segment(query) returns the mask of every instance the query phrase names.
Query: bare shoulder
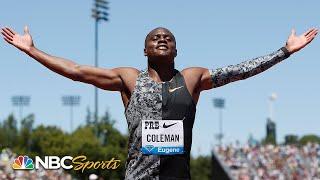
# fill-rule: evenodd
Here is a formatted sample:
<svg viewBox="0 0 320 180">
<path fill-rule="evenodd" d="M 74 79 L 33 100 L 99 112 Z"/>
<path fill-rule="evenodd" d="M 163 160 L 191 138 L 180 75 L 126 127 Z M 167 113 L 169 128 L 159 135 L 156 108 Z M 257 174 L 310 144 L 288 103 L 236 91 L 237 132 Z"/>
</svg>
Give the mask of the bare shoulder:
<svg viewBox="0 0 320 180">
<path fill-rule="evenodd" d="M 210 89 L 211 87 L 212 81 L 211 83 L 210 73 L 208 69 L 207 68 L 199 67 L 191 67 L 183 70 L 181 73 L 184 77 L 187 84 L 193 88 L 195 92 L 200 92 L 204 90 Z"/>
<path fill-rule="evenodd" d="M 119 72 L 117 73 L 126 74 L 131 74 L 129 75 L 139 74 L 139 70 L 135 68 L 131 67 L 117 67 L 119 68 L 115 68 L 112 70 Z"/>
<path fill-rule="evenodd" d="M 190 67 L 183 69 L 181 72 L 181 73 L 184 77 L 188 77 L 191 76 L 199 78 L 200 77 L 201 79 L 202 74 L 203 74 L 208 70 L 207 68 L 199 67 Z"/>
<path fill-rule="evenodd" d="M 181 73 L 185 80 L 185 82 L 190 93 L 191 94 L 198 97 L 199 93 L 199 87 L 201 80 L 202 75 L 205 70 L 205 68 L 197 67 L 188 67 L 190 68 L 183 69 L 181 72 Z M 197 99 L 196 97 L 195 99 Z"/>
<path fill-rule="evenodd" d="M 131 91 L 134 88 L 136 80 L 138 76 L 140 71 L 138 69 L 131 67 L 118 67 L 113 69 L 119 76 L 123 82 L 126 87 Z"/>
</svg>

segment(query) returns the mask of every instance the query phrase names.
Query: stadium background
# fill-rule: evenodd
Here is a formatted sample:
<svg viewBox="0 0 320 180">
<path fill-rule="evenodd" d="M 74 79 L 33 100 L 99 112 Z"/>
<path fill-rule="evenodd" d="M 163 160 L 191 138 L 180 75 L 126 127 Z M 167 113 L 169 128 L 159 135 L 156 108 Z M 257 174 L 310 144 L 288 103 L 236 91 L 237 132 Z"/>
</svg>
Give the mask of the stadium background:
<svg viewBox="0 0 320 180">
<path fill-rule="evenodd" d="M 99 24 L 99 66 L 108 68 L 123 66 L 130 66 L 142 69 L 146 67 L 146 62 L 142 52 L 145 35 L 154 27 L 163 26 L 171 29 L 177 38 L 178 52 L 176 66 L 179 70 L 191 66 L 199 66 L 213 68 L 239 63 L 243 60 L 268 53 L 281 47 L 284 43 L 292 27 L 296 27 L 298 34 L 310 27 L 319 27 L 319 2 L 314 0 L 307 3 L 282 1 L 256 2 L 252 1 L 234 2 L 230 1 L 218 2 L 205 1 L 197 2 L 174 2 L 165 0 L 160 2 L 143 1 L 137 2 L 109 1 L 109 22 Z M 194 129 L 192 155 L 201 159 L 193 162 L 201 167 L 205 167 L 202 163 L 210 164 L 211 151 L 218 142 L 214 137 L 218 132 L 218 110 L 213 107 L 212 98 L 221 97 L 226 100 L 226 106 L 223 112 L 224 145 L 236 144 L 237 139 L 244 147 L 250 135 L 260 143 L 266 136 L 266 120 L 268 116 L 268 99 L 271 93 L 276 92 L 279 96 L 274 103 L 274 117 L 277 127 L 277 143 L 284 143 L 284 136 L 290 134 L 297 135 L 299 141 L 305 134 L 319 136 L 319 123 L 318 110 L 320 106 L 318 93 L 320 88 L 318 81 L 319 54 L 317 52 L 320 42 L 316 39 L 311 45 L 282 63 L 262 74 L 247 80 L 235 83 L 203 93 L 198 104 L 198 110 Z M 66 133 L 71 139 L 77 137 L 77 131 L 70 135 L 69 108 L 62 106 L 61 97 L 65 95 L 81 95 L 80 105 L 74 108 L 74 127 L 86 126 L 87 107 L 93 112 L 93 88 L 89 85 L 73 82 L 50 72 L 28 57 L 2 42 L 0 44 L 0 79 L 2 83 L 0 91 L 0 116 L 1 128 L 12 131 L 13 137 L 7 137 L 11 134 L 3 130 L 0 140 L 1 148 L 9 148 L 16 153 L 28 153 L 27 131 L 23 131 L 18 108 L 12 105 L 11 97 L 17 95 L 27 95 L 31 97 L 30 105 L 23 110 L 23 117 L 34 114 L 32 133 L 44 133 L 40 125 L 43 124 L 45 129 L 56 125 L 53 141 L 60 143 L 55 133 Z M 72 59 L 81 64 L 94 64 L 94 21 L 91 17 L 92 1 L 81 2 L 75 1 L 20 1 L 14 0 L 2 2 L 0 9 L 0 26 L 9 26 L 21 32 L 24 25 L 29 25 L 36 45 L 48 53 Z M 120 132 L 119 138 L 126 135 L 126 125 L 119 93 L 99 91 L 99 116 L 103 117 L 106 111 L 110 113 L 110 119 L 114 121 L 113 127 Z M 11 112 L 15 115 L 18 129 L 14 130 L 14 126 L 6 123 Z M 41 152 L 33 151 L 40 154 L 51 152 L 53 147 L 40 146 Z M 61 148 L 55 148 L 56 152 L 68 146 L 60 144 Z M 93 141 L 100 145 L 102 136 Z M 83 148 L 75 145 L 74 153 Z M 119 154 L 124 153 L 125 149 L 120 147 Z M 51 137 L 45 134 L 37 137 Z M 316 141 L 318 137 L 311 137 Z M 195 172 L 202 172 L 193 168 Z"/>
</svg>

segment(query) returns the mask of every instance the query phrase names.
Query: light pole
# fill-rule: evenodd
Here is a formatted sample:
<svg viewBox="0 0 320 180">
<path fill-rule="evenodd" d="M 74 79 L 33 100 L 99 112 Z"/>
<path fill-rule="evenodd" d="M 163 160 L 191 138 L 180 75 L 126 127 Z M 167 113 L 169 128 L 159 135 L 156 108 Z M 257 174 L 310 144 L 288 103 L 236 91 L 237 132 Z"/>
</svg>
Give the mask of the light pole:
<svg viewBox="0 0 320 180">
<path fill-rule="evenodd" d="M 277 94 L 276 93 L 272 93 L 269 97 L 269 117 L 267 121 L 267 138 L 269 142 L 271 139 L 271 142 L 276 144 L 277 140 L 276 142 L 276 124 L 274 116 L 274 112 L 273 103 L 277 98 Z"/>
<path fill-rule="evenodd" d="M 73 130 L 73 107 L 79 105 L 80 103 L 80 96 L 63 96 L 62 99 L 63 105 L 66 106 L 70 106 L 70 129 L 72 133 Z"/>
<path fill-rule="evenodd" d="M 223 131 L 222 116 L 222 109 L 224 108 L 225 104 L 225 100 L 222 98 L 214 98 L 213 101 L 214 107 L 218 109 L 219 109 L 219 134 L 217 134 L 217 139 L 219 140 L 219 144 L 220 146 L 222 145 Z"/>
<path fill-rule="evenodd" d="M 270 120 L 274 121 L 273 117 L 274 115 L 273 107 L 273 103 L 277 98 L 277 94 L 276 93 L 272 93 L 269 97 L 269 116 Z"/>
<path fill-rule="evenodd" d="M 92 10 L 92 16 L 95 20 L 95 67 L 98 67 L 98 23 L 101 21 L 108 21 L 108 13 L 106 12 L 109 8 L 107 6 L 108 2 L 104 0 L 94 0 L 94 6 Z M 98 90 L 96 86 L 94 90 L 95 100 L 95 106 L 94 119 L 95 125 L 97 124 L 98 120 Z"/>
<path fill-rule="evenodd" d="M 22 121 L 23 113 L 23 107 L 25 106 L 29 106 L 30 100 L 30 96 L 26 96 L 18 95 L 16 96 L 12 96 L 12 98 L 11 98 L 13 106 L 17 106 L 19 107 L 19 111 L 20 121 Z"/>
</svg>

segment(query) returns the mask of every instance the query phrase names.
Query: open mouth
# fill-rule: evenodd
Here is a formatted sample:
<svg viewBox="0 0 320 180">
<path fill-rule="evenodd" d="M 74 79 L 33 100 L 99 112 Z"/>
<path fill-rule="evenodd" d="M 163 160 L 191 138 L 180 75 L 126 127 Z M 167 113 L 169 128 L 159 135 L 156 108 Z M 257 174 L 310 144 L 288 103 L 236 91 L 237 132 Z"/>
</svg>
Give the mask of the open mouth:
<svg viewBox="0 0 320 180">
<path fill-rule="evenodd" d="M 168 48 L 168 46 L 164 44 L 160 44 L 162 45 L 159 45 L 155 48 L 158 49 L 163 50 L 167 50 Z"/>
</svg>

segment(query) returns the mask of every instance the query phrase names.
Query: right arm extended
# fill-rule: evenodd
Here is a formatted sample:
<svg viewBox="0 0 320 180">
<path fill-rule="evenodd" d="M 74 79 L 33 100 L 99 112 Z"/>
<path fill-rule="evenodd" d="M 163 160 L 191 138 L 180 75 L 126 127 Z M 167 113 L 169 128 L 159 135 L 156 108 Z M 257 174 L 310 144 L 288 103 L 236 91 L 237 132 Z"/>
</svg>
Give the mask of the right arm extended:
<svg viewBox="0 0 320 180">
<path fill-rule="evenodd" d="M 105 69 L 88 66 L 83 65 L 79 65 L 72 61 L 65 59 L 49 55 L 36 48 L 33 43 L 31 35 L 30 35 L 27 27 L 24 28 L 24 35 L 20 35 L 11 29 L 7 27 L 3 28 L 1 32 L 5 41 L 21 50 L 37 61 L 42 64 L 49 69 L 65 77 L 69 78 L 73 80 L 91 84 L 103 89 L 107 90 L 116 91 L 122 91 L 124 88 L 124 83 L 120 75 L 125 73 L 123 72 L 130 68 L 125 68 Z"/>
</svg>

